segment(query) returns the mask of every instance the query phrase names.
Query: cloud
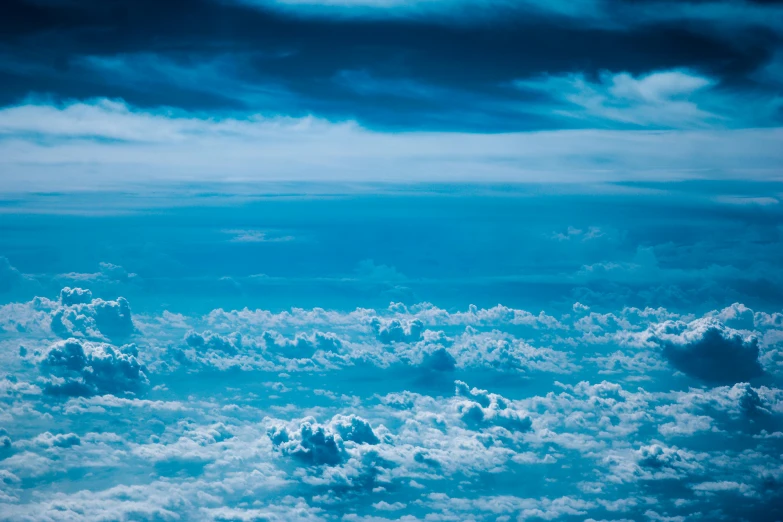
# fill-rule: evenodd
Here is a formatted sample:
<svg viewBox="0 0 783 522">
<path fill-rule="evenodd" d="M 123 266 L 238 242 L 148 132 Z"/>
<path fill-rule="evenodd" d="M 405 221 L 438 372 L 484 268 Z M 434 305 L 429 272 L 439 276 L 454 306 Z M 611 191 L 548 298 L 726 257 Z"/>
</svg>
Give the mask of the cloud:
<svg viewBox="0 0 783 522">
<path fill-rule="evenodd" d="M 385 265 L 376 265 L 374 261 L 370 259 L 360 261 L 356 268 L 355 273 L 358 279 L 371 283 L 375 282 L 382 283 L 403 283 L 407 278 L 393 267 Z"/>
<path fill-rule="evenodd" d="M 466 25 L 489 23 L 526 16 L 542 20 L 549 18 L 562 21 L 575 20 L 587 26 L 629 30 L 635 26 L 660 22 L 697 22 L 718 24 L 726 28 L 741 27 L 747 24 L 779 29 L 770 18 L 780 14 L 777 2 L 751 1 L 728 2 L 716 0 L 707 4 L 674 2 L 665 0 L 609 4 L 596 0 L 570 2 L 559 0 L 521 0 L 512 2 L 508 0 L 273 0 L 235 0 L 236 2 L 265 9 L 275 9 L 300 17 L 384 19 L 409 19 L 413 21 L 436 19 L 445 24 Z"/>
<path fill-rule="evenodd" d="M 552 109 L 555 113 L 566 117 L 593 122 L 599 126 L 611 122 L 640 127 L 665 128 L 683 128 L 733 124 L 726 114 L 715 114 L 700 104 L 714 105 L 717 100 L 708 98 L 708 90 L 716 85 L 714 80 L 686 70 L 654 71 L 637 77 L 625 72 L 615 74 L 605 71 L 600 74 L 597 82 L 591 82 L 581 74 L 561 76 L 550 76 L 514 82 L 518 88 L 536 91 L 556 97 L 563 105 Z M 720 110 L 725 113 L 735 109 L 724 99 Z"/>
<path fill-rule="evenodd" d="M 151 23 L 125 24 L 108 8 L 95 9 L 93 4 L 17 0 L 8 8 L 14 37 L 25 40 L 25 46 L 7 45 L 0 53 L 0 70 L 11 79 L 0 88 L 0 103 L 11 104 L 32 95 L 60 100 L 120 97 L 137 106 L 183 109 L 216 117 L 240 113 L 314 115 L 340 121 L 353 118 L 374 129 L 419 130 L 471 130 L 493 133 L 515 130 L 561 128 L 570 124 L 537 110 L 545 104 L 541 97 L 514 92 L 507 84 L 515 79 L 577 72 L 592 80 L 599 70 L 627 71 L 636 77 L 650 71 L 692 69 L 728 85 L 728 97 L 755 106 L 754 100 L 776 97 L 773 51 L 779 45 L 781 7 L 777 3 L 736 0 L 701 2 L 648 1 L 640 2 L 505 0 L 345 0 L 294 0 L 200 1 L 190 9 L 191 24 L 177 25 L 177 14 L 148 3 L 117 0 L 117 7 Z M 108 28 L 103 45 L 85 36 L 96 26 Z M 508 49 L 538 49 L 521 59 Z M 228 32 L 211 22 L 218 19 L 234 30 Z"/>
<path fill-rule="evenodd" d="M 10 290 L 22 280 L 22 274 L 14 267 L 10 263 L 6 257 L 0 256 L 0 292 L 7 292 Z"/>
<path fill-rule="evenodd" d="M 518 2 L 510 2 L 506 0 L 495 0 L 488 2 L 477 0 L 382 0 L 378 1 L 366 0 L 237 0 L 247 4 L 279 9 L 300 15 L 344 17 L 364 17 L 368 18 L 385 17 L 409 17 L 416 18 L 424 15 L 445 17 L 452 20 L 461 18 L 461 14 L 468 10 L 472 11 L 479 18 L 490 18 L 517 13 L 541 12 L 551 15 L 567 17 L 576 16 L 595 16 L 600 10 L 600 4 L 592 0 L 574 3 L 559 1 L 543 2 L 539 0 L 522 0 Z"/>
<path fill-rule="evenodd" d="M 251 243 L 286 242 L 295 240 L 295 237 L 290 235 L 278 235 L 273 232 L 256 230 L 250 230 L 233 229 L 229 230 L 225 230 L 224 232 L 233 236 L 230 240 L 230 242 L 239 243 Z"/>
<path fill-rule="evenodd" d="M 273 352 L 290 358 L 311 357 L 318 351 L 333 353 L 339 352 L 344 345 L 338 336 L 330 332 L 325 333 L 318 331 L 311 334 L 299 333 L 292 339 L 288 339 L 280 335 L 273 332 L 264 332 L 263 337 L 267 349 Z"/>
<path fill-rule="evenodd" d="M 138 275 L 134 273 L 130 273 L 122 266 L 106 262 L 99 262 L 99 271 L 90 273 L 78 272 L 71 272 L 59 274 L 51 278 L 56 282 L 59 281 L 70 282 L 74 284 L 89 284 L 93 286 L 105 287 L 114 284 L 123 283 L 127 283 L 131 281 L 139 281 Z"/>
<path fill-rule="evenodd" d="M 722 481 L 718 482 L 701 482 L 703 483 L 693 485 L 692 488 L 698 494 L 718 494 L 726 492 L 734 492 L 751 497 L 755 497 L 756 494 L 751 487 L 746 484 L 739 483 L 732 481 Z"/>
<path fill-rule="evenodd" d="M 101 274 L 111 281 L 118 281 L 123 282 L 128 281 L 128 279 L 135 276 L 135 274 L 129 273 L 126 269 L 121 266 L 106 262 L 100 262 L 99 265 Z"/>
<path fill-rule="evenodd" d="M 366 420 L 354 415 L 345 416 L 339 415 L 332 419 L 331 424 L 332 429 L 339 433 L 343 440 L 347 440 L 361 444 L 371 444 L 369 445 L 379 444 L 380 441 L 370 425 Z"/>
<path fill-rule="evenodd" d="M 424 330 L 424 325 L 422 321 L 418 319 L 414 319 L 404 323 L 397 319 L 394 319 L 385 323 L 376 318 L 371 324 L 376 333 L 377 338 L 382 342 L 386 344 L 396 343 L 415 342 L 421 339 L 422 334 Z"/>
<path fill-rule="evenodd" d="M 5 190 L 28 190 L 45 185 L 54 191 L 89 182 L 93 187 L 123 184 L 131 172 L 142 181 L 209 181 L 218 167 L 229 180 L 246 182 L 282 180 L 379 181 L 439 181 L 448 173 L 448 181 L 539 181 L 586 182 L 632 180 L 692 179 L 697 172 L 710 171 L 714 177 L 768 179 L 783 159 L 779 148 L 780 128 L 657 132 L 582 130 L 495 134 L 419 132 L 384 133 L 367 130 L 352 122 L 336 123 L 314 118 L 265 118 L 254 114 L 243 118 L 204 118 L 182 112 L 168 113 L 132 108 L 121 102 L 102 100 L 61 105 L 30 104 L 0 109 L 0 168 L 20 172 L 20 176 L 2 178 Z"/>
<path fill-rule="evenodd" d="M 51 447 L 58 448 L 72 448 L 70 447 L 81 445 L 81 440 L 79 436 L 73 433 L 63 434 L 53 434 L 49 432 L 45 432 L 34 439 L 34 443 L 47 448 Z"/>
<path fill-rule="evenodd" d="M 599 227 L 591 226 L 586 230 L 579 229 L 572 226 L 568 226 L 565 232 L 558 232 L 553 234 L 551 238 L 561 241 L 569 241 L 573 239 L 577 239 L 581 241 L 588 241 L 605 236 L 604 232 Z"/>
<path fill-rule="evenodd" d="M 650 473 L 649 477 L 644 478 L 665 479 L 679 478 L 682 473 L 697 473 L 703 469 L 701 465 L 697 462 L 697 456 L 688 452 L 675 447 L 668 447 L 657 444 L 651 444 L 653 445 L 643 446 L 635 452 L 638 459 L 638 464 L 645 472 Z"/>
<path fill-rule="evenodd" d="M 425 354 L 420 365 L 421 368 L 438 372 L 446 372 L 453 371 L 456 367 L 456 360 L 445 348 L 441 347 Z"/>
<path fill-rule="evenodd" d="M 138 361 L 138 351 L 134 345 L 126 345 L 119 349 L 107 344 L 70 339 L 52 344 L 40 357 L 39 365 L 42 373 L 46 378 L 45 392 L 52 395 L 77 396 L 87 396 L 99 394 L 113 394 L 136 393 L 144 389 L 149 383 L 146 374 L 146 368 Z"/>
<path fill-rule="evenodd" d="M 533 346 L 520 339 L 497 330 L 485 333 L 468 326 L 465 333 L 458 337 L 448 349 L 454 358 L 459 368 L 490 368 L 503 372 L 539 372 L 570 373 L 577 369 L 576 365 L 569 360 L 569 352 L 551 348 Z"/>
<path fill-rule="evenodd" d="M 531 419 L 511 406 L 508 401 L 499 395 L 475 388 L 469 388 L 467 384 L 461 381 L 455 381 L 457 396 L 469 399 L 465 401 L 458 402 L 457 409 L 463 421 L 469 426 L 477 429 L 494 426 L 502 427 L 514 433 L 529 431 L 532 425 Z"/>
<path fill-rule="evenodd" d="M 182 331 L 186 346 L 196 351 L 174 353 L 174 363 L 197 359 L 207 367 L 279 370 L 302 372 L 333 370 L 355 365 L 364 367 L 373 366 L 379 371 L 392 366 L 414 366 L 427 372 L 447 372 L 482 368 L 511 372 L 547 372 L 568 373 L 576 368 L 568 352 L 549 347 L 535 347 L 503 331 L 513 327 L 547 330 L 562 330 L 568 327 L 543 311 L 536 316 L 529 312 L 500 305 L 486 309 L 470 306 L 467 311 L 446 311 L 426 302 L 408 307 L 398 303 L 392 303 L 387 310 L 358 309 L 351 312 L 319 309 L 295 309 L 274 314 L 264 310 L 216 310 L 204 317 L 211 330 L 199 333 L 180 322 L 170 323 L 167 332 Z M 268 330 L 270 326 L 287 331 L 296 331 L 291 338 L 275 330 Z M 149 324 L 140 324 L 141 331 L 148 329 Z M 323 332 L 320 328 L 329 328 L 338 332 Z M 456 333 L 452 337 L 443 330 Z"/>
<path fill-rule="evenodd" d="M 748 337 L 719 323 L 699 322 L 678 336 L 665 334 L 663 338 L 655 340 L 663 349 L 663 354 L 675 368 L 689 375 L 709 382 L 730 384 L 746 381 L 762 375 L 763 370 L 759 361 L 759 353 L 758 338 Z"/>
<path fill-rule="evenodd" d="M 292 457 L 308 465 L 325 465 L 334 466 L 344 463 L 349 457 L 344 444 L 347 441 L 359 444 L 375 445 L 380 443 L 380 439 L 366 420 L 354 415 L 336 415 L 327 425 L 321 425 L 312 417 L 308 417 L 296 422 L 284 424 L 274 421 L 267 431 L 267 435 L 274 445 L 284 455 Z"/>
<path fill-rule="evenodd" d="M 119 296 L 116 301 L 106 301 L 102 299 L 93 299 L 91 291 L 78 288 L 65 287 L 61 292 L 60 299 L 61 306 L 55 308 L 51 316 L 51 327 L 53 331 L 62 337 L 66 337 L 77 334 L 92 338 L 125 338 L 132 334 L 134 330 L 129 302 L 124 298 Z"/>
<path fill-rule="evenodd" d="M 186 345 L 199 351 L 213 350 L 220 351 L 230 354 L 236 354 L 242 345 L 242 338 L 239 333 L 235 333 L 228 337 L 215 334 L 207 330 L 200 334 L 192 330 L 186 334 L 184 338 Z"/>
<path fill-rule="evenodd" d="M 0 428 L 0 451 L 10 449 L 12 445 L 12 440 L 9 435 L 8 431 L 4 428 Z"/>
<path fill-rule="evenodd" d="M 692 351 L 712 326 L 721 330 L 730 344 L 737 333 L 745 343 L 782 328 L 778 316 L 737 304 L 708 311 L 700 317 L 661 308 L 587 309 L 567 300 L 555 316 L 507 307 L 443 309 L 428 303 L 346 311 L 296 308 L 282 311 L 244 309 L 186 316 L 169 312 L 136 312 L 134 340 L 144 351 L 77 338 L 50 343 L 51 331 L 22 335 L 29 351 L 20 358 L 14 350 L 0 350 L 9 375 L 0 380 L 0 423 L 14 429 L 0 457 L 0 509 L 12 519 L 105 518 L 108 511 L 132 518 L 254 518 L 371 520 L 408 517 L 489 520 L 559 518 L 637 520 L 652 508 L 668 517 L 721 510 L 727 517 L 752 519 L 754 505 L 774 506 L 781 476 L 775 453 L 783 425 L 783 395 L 773 374 L 752 385 L 683 388 L 682 378 L 669 372 L 644 370 L 647 360 L 617 366 L 607 375 L 600 358 L 644 356 L 665 365 L 663 340 Z M 422 332 L 416 341 L 384 343 L 377 338 L 379 327 L 395 320 L 403 330 L 415 319 Z M 181 367 L 171 364 L 170 351 L 184 348 L 206 364 Z M 80 306 L 94 303 L 85 292 L 64 292 Z M 514 476 L 548 477 L 520 490 Z M 297 360 L 305 371 L 280 370 L 282 360 Z M 37 306 L 47 310 L 66 305 L 39 298 Z M 514 356 L 524 375 L 508 371 Z M 645 373 L 649 380 L 637 383 L 634 372 Z M 65 400 L 52 400 L 51 393 L 66 394 Z M 34 489 L 35 503 L 24 495 Z"/>
<path fill-rule="evenodd" d="M 91 291 L 87 289 L 64 287 L 60 293 L 60 302 L 65 306 L 69 306 L 81 304 L 88 304 L 92 302 L 93 297 Z"/>
</svg>

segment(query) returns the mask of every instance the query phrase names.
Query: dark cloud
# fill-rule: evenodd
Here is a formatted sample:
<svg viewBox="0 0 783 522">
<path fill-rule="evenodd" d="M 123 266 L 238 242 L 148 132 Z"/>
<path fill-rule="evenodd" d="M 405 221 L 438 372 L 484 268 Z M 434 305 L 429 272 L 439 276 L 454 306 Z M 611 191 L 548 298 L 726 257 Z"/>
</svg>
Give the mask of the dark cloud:
<svg viewBox="0 0 783 522">
<path fill-rule="evenodd" d="M 758 341 L 755 337 L 747 338 L 738 332 L 719 326 L 706 327 L 695 339 L 680 342 L 657 340 L 663 348 L 663 354 L 675 368 L 690 376 L 714 383 L 731 384 L 748 380 L 763 375 L 763 370 L 759 361 L 759 350 Z"/>
<path fill-rule="evenodd" d="M 120 97 L 135 105 L 152 106 L 165 105 L 201 110 L 253 110 L 300 115 L 314 113 L 334 118 L 354 118 L 375 127 L 467 128 L 493 130 L 557 127 L 564 124 L 527 105 L 541 101 L 540 95 L 507 87 L 514 79 L 580 71 L 593 78 L 602 70 L 640 74 L 658 69 L 693 68 L 729 84 L 753 84 L 752 73 L 771 58 L 780 38 L 776 32 L 739 17 L 719 31 L 687 19 L 648 18 L 643 9 L 601 24 L 526 10 L 498 9 L 491 22 L 467 23 L 450 18 L 414 17 L 365 18 L 296 16 L 293 12 L 270 10 L 237 2 L 197 1 L 40 2 L 13 0 L 6 4 L 0 30 L 0 103 L 12 103 L 31 93 L 47 93 L 59 98 Z"/>
<path fill-rule="evenodd" d="M 456 366 L 456 361 L 452 355 L 443 347 L 440 347 L 435 350 L 426 354 L 425 355 L 420 366 L 425 369 L 440 372 L 446 372 L 453 371 Z"/>
</svg>

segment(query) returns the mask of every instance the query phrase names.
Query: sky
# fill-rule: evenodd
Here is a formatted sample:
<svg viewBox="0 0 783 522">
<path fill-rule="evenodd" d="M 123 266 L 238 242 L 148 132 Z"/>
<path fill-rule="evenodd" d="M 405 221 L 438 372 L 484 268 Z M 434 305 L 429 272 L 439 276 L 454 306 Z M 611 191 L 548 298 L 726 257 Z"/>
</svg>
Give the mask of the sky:
<svg viewBox="0 0 783 522">
<path fill-rule="evenodd" d="M 20 191 L 113 188 L 165 182 L 352 181 L 411 182 L 415 181 L 582 182 L 711 178 L 777 180 L 781 164 L 782 6 L 777 1 L 533 0 L 166 0 L 8 0 L 0 26 L 0 148 L 3 190 Z"/>
<path fill-rule="evenodd" d="M 783 3 L 773 0 L 516 0 L 5 0 L 0 17 L 0 521 L 532 521 L 783 521 L 783 26 Z"/>
</svg>

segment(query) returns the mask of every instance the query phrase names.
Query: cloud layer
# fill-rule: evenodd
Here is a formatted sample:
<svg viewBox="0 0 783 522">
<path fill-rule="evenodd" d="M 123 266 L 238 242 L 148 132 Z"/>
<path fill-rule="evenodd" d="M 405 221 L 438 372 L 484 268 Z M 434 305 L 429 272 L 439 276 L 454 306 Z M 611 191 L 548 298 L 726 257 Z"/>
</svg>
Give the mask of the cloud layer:
<svg viewBox="0 0 783 522">
<path fill-rule="evenodd" d="M 393 302 L 387 309 L 214 310 L 204 315 L 134 313 L 124 345 L 100 341 L 101 327 L 62 331 L 55 318 L 76 307 L 85 312 L 126 299 L 103 301 L 86 289 L 69 287 L 54 301 L 42 298 L 4 305 L 3 365 L 0 472 L 4 485 L 0 506 L 6 519 L 97 520 L 107 517 L 148 520 L 184 517 L 209 519 L 390 520 L 400 519 L 477 520 L 650 520 L 725 517 L 758 520 L 775 517 L 780 504 L 780 443 L 783 424 L 782 314 L 753 310 L 738 303 L 697 316 L 662 309 L 626 308 L 601 314 L 578 302 L 568 312 L 551 315 L 504 307 L 445 310 L 428 303 L 411 306 Z"/>
<path fill-rule="evenodd" d="M 500 181 L 535 182 L 552 181 L 585 183 L 606 181 L 677 180 L 698 178 L 708 171 L 713 179 L 774 179 L 782 159 L 779 147 L 781 129 L 712 130 L 656 132 L 636 131 L 579 130 L 502 134 L 426 133 L 380 133 L 361 128 L 354 123 L 333 123 L 312 118 L 205 118 L 184 114 L 165 115 L 155 112 L 135 110 L 122 103 L 102 100 L 92 103 L 76 103 L 60 107 L 29 105 L 0 109 L 0 148 L 3 170 L 13 175 L 2 177 L 6 191 L 31 190 L 45 182 L 49 188 L 122 187 L 129 183 L 214 182 L 216 172 L 222 172 L 220 180 L 236 182 L 291 181 Z M 667 117 L 656 105 L 642 106 L 628 110 L 650 110 L 656 119 Z M 636 118 L 628 111 L 625 117 Z"/>
</svg>

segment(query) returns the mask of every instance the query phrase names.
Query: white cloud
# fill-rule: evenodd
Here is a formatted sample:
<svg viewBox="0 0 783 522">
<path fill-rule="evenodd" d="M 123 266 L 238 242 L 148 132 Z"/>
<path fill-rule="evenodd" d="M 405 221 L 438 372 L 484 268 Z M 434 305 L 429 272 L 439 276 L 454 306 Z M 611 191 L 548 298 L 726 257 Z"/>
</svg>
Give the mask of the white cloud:
<svg viewBox="0 0 783 522">
<path fill-rule="evenodd" d="M 783 138 L 783 129 L 698 130 L 669 132 L 582 130 L 495 134 L 432 132 L 381 133 L 366 129 L 353 122 L 330 122 L 312 117 L 294 118 L 252 116 L 244 119 L 201 118 L 187 113 L 137 110 L 117 101 L 76 102 L 59 107 L 43 104 L 30 104 L 0 109 L 0 190 L 95 188 L 157 182 L 188 181 L 259 182 L 280 180 L 381 181 L 532 181 L 589 182 L 633 180 L 689 179 L 703 177 L 765 179 L 777 174 L 783 155 L 779 144 Z M 676 110 L 662 110 L 650 99 L 671 99 L 672 93 L 697 85 L 692 79 L 676 78 L 672 81 L 630 80 L 612 88 L 643 99 L 630 113 L 668 119 L 680 114 L 697 114 L 677 100 Z M 617 111 L 599 101 L 596 111 Z"/>
<path fill-rule="evenodd" d="M 713 79 L 688 71 L 680 70 L 665 70 L 637 76 L 624 72 L 613 74 L 604 70 L 596 82 L 591 81 L 582 74 L 573 74 L 561 76 L 548 76 L 515 82 L 516 87 L 539 91 L 551 95 L 565 103 L 565 107 L 554 112 L 576 119 L 587 120 L 601 126 L 602 122 L 614 122 L 641 127 L 670 128 L 698 128 L 732 123 L 725 115 L 716 113 L 704 106 L 709 102 L 715 103 L 715 95 L 711 98 L 698 96 L 716 85 Z M 728 111 L 730 106 L 720 106 L 721 110 Z"/>
</svg>

